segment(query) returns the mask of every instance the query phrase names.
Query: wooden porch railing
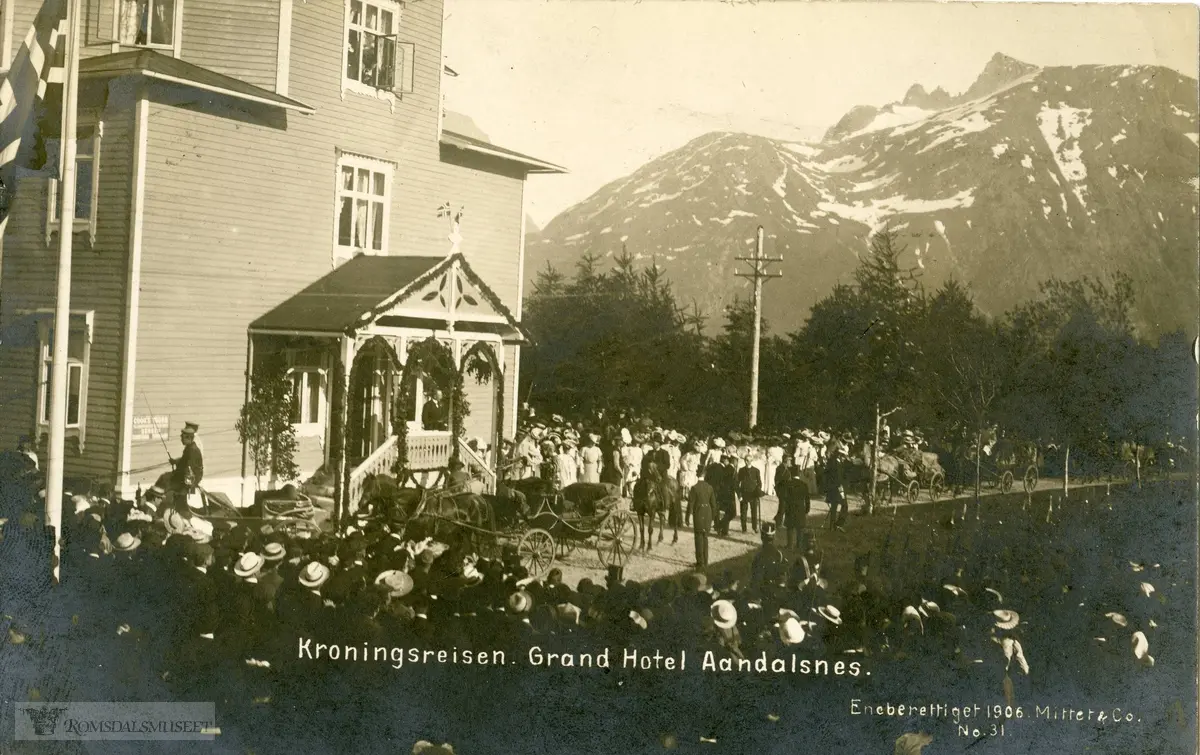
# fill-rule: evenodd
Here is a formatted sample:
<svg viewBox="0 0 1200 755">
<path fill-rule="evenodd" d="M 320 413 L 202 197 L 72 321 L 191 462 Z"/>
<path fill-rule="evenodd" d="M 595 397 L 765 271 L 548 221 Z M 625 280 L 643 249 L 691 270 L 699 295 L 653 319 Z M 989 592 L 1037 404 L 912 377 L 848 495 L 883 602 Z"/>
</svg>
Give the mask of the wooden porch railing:
<svg viewBox="0 0 1200 755">
<path fill-rule="evenodd" d="M 408 466 L 411 471 L 444 470 L 448 466 L 451 456 L 453 440 L 450 434 L 439 434 L 437 435 L 409 435 L 407 439 L 408 449 Z"/>
<path fill-rule="evenodd" d="M 398 436 L 392 435 L 387 440 L 351 472 L 349 485 L 347 491 L 348 511 L 353 512 L 357 509 L 361 499 L 363 483 L 367 475 L 380 474 L 391 474 L 392 468 L 398 457 Z"/>
<path fill-rule="evenodd" d="M 496 471 L 490 467 L 485 459 L 474 451 L 466 442 L 459 438 L 458 440 L 460 456 L 472 478 L 480 479 L 483 483 L 485 494 L 495 494 L 497 482 Z"/>
</svg>

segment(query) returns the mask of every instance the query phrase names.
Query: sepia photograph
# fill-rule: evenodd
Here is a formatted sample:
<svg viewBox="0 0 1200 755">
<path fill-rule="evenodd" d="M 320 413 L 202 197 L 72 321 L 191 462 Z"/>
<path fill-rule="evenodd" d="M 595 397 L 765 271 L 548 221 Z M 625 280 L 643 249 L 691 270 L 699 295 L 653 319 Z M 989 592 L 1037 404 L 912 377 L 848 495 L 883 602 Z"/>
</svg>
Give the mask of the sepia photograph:
<svg viewBox="0 0 1200 755">
<path fill-rule="evenodd" d="M 1200 7 L 1180 4 L 731 0 L 0 0 L 0 753 L 168 753 L 416 755 L 711 753 L 1167 755 L 1198 752 L 1200 437 Z"/>
</svg>

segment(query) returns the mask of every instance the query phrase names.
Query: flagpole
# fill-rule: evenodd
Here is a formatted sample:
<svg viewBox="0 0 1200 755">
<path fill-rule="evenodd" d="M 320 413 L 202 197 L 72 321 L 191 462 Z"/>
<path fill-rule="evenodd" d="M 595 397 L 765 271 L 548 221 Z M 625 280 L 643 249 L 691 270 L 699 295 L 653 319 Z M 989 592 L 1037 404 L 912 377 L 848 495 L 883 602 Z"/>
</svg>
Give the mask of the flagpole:
<svg viewBox="0 0 1200 755">
<path fill-rule="evenodd" d="M 73 226 L 76 204 L 76 177 L 79 44 L 80 0 L 68 0 L 62 131 L 60 143 L 61 192 L 58 203 L 60 219 L 59 236 L 59 257 L 50 390 L 50 408 L 46 495 L 46 524 L 53 529 L 52 574 L 56 585 L 60 579 L 60 557 L 62 522 L 65 437 L 68 407 L 67 402 Z"/>
</svg>

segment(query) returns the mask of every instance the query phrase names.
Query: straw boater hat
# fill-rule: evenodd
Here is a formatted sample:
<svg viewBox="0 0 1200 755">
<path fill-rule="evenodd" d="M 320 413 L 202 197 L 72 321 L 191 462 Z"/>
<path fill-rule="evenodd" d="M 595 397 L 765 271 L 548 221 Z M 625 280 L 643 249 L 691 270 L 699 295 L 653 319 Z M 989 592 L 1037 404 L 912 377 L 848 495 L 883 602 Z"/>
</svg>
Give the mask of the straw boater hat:
<svg viewBox="0 0 1200 755">
<path fill-rule="evenodd" d="M 141 543 L 141 539 L 128 532 L 122 532 L 113 543 L 114 550 L 125 552 L 130 552 L 138 548 Z"/>
<path fill-rule="evenodd" d="M 375 584 L 380 585 L 387 588 L 389 596 L 395 598 L 407 596 L 412 591 L 414 586 L 412 578 L 405 572 L 393 569 L 382 572 L 375 578 Z"/>
<path fill-rule="evenodd" d="M 316 588 L 321 586 L 330 576 L 330 569 L 324 564 L 317 561 L 312 561 L 307 564 L 301 572 L 299 576 L 299 580 L 302 585 L 309 588 Z"/>
<path fill-rule="evenodd" d="M 72 496 L 72 502 L 74 505 L 74 514 L 80 514 L 91 508 L 91 502 L 87 497 L 80 495 Z"/>
<path fill-rule="evenodd" d="M 714 448 L 722 449 L 726 447 L 726 441 L 722 438 L 713 438 L 712 444 Z"/>
<path fill-rule="evenodd" d="M 169 534 L 180 534 L 189 533 L 190 527 L 187 520 L 176 509 L 167 509 L 164 513 L 162 519 L 164 527 Z"/>
<path fill-rule="evenodd" d="M 780 640 L 786 645 L 794 645 L 802 643 L 806 637 L 804 624 L 795 612 L 788 609 L 780 609 L 777 625 Z"/>
<path fill-rule="evenodd" d="M 257 553 L 253 552 L 246 552 L 241 555 L 233 570 L 235 575 L 242 578 L 247 578 L 252 577 L 258 573 L 264 565 L 265 561 L 264 557 Z"/>
<path fill-rule="evenodd" d="M 716 627 L 723 629 L 729 629 L 735 626 L 738 618 L 736 609 L 732 602 L 722 599 L 714 602 L 711 607 L 711 616 Z"/>
<path fill-rule="evenodd" d="M 995 627 L 1007 630 L 1015 628 L 1019 622 L 1019 615 L 1015 611 L 1000 609 L 992 612 L 996 619 Z"/>
<path fill-rule="evenodd" d="M 533 599 L 528 592 L 522 590 L 513 593 L 508 600 L 508 609 L 510 613 L 519 614 L 528 613 L 532 607 L 533 603 Z"/>
<path fill-rule="evenodd" d="M 827 605 L 815 609 L 823 618 L 835 625 L 840 625 L 842 621 L 839 610 L 834 605 Z"/>
<path fill-rule="evenodd" d="M 264 546 L 263 555 L 265 560 L 271 562 L 282 560 L 286 555 L 286 548 L 282 543 L 276 542 L 269 542 Z"/>
</svg>

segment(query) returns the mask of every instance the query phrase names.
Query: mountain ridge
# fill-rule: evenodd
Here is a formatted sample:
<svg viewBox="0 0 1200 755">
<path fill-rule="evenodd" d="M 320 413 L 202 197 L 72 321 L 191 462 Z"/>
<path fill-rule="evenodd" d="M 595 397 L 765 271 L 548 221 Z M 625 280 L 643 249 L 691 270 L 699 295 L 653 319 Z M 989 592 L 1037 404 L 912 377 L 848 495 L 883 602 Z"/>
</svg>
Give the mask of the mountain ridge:
<svg viewBox="0 0 1200 755">
<path fill-rule="evenodd" d="M 684 302 L 697 301 L 719 328 L 721 311 L 744 286 L 732 274 L 760 222 L 769 230 L 768 252 L 783 255 L 785 279 L 766 288 L 766 315 L 776 329 L 795 329 L 807 316 L 807 309 L 840 282 L 849 282 L 870 231 L 889 221 L 900 233 L 930 286 L 952 277 L 970 284 L 981 307 L 994 315 L 1031 296 L 1046 278 L 1111 277 L 1124 271 L 1134 278 L 1139 329 L 1156 333 L 1176 327 L 1196 328 L 1197 109 L 1195 80 L 1167 68 L 1146 66 L 1066 66 L 1038 68 L 998 53 L 960 96 L 912 85 L 902 101 L 877 109 L 852 109 L 822 142 L 794 142 L 732 132 L 710 132 L 658 157 L 557 216 L 527 242 L 530 276 L 549 262 L 567 274 L 585 250 L 609 258 L 627 245 L 636 259 L 662 264 Z"/>
</svg>

